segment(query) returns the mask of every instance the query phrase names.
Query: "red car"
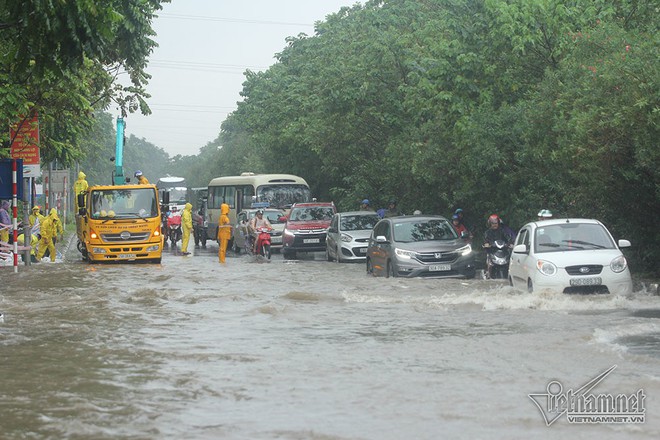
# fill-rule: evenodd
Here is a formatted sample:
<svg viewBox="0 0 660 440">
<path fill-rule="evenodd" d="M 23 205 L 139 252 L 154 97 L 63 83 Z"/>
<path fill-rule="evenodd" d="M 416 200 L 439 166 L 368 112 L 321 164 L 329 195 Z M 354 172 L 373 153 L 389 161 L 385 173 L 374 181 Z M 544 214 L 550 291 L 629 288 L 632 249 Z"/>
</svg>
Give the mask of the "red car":
<svg viewBox="0 0 660 440">
<path fill-rule="evenodd" d="M 290 259 L 295 258 L 297 252 L 314 252 L 325 251 L 326 247 L 326 240 L 327 232 L 333 216 L 336 212 L 336 208 L 333 202 L 311 202 L 307 203 L 297 203 L 292 206 L 285 225 L 283 233 L 283 242 L 282 253 L 285 259 Z"/>
</svg>

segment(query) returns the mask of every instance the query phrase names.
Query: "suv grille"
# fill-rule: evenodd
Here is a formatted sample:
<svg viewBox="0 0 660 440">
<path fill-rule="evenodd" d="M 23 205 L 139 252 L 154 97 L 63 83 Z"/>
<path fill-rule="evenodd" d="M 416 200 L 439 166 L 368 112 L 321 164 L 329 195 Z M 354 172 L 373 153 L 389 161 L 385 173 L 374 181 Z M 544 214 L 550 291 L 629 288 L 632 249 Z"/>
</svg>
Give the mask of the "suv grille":
<svg viewBox="0 0 660 440">
<path fill-rule="evenodd" d="M 457 257 L 457 253 L 454 251 L 447 251 L 449 252 L 425 253 L 417 253 L 416 257 L 420 262 L 429 264 L 434 263 L 440 263 L 451 262 L 455 261 Z M 440 255 L 439 259 L 435 254 L 439 254 Z"/>
</svg>

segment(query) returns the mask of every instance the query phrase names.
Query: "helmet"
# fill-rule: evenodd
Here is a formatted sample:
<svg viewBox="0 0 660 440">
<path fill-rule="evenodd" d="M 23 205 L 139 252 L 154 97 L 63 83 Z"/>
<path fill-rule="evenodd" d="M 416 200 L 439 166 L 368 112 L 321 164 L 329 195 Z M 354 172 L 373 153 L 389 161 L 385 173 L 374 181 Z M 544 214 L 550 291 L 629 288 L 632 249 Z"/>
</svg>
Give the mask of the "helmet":
<svg viewBox="0 0 660 440">
<path fill-rule="evenodd" d="M 261 209 L 259 209 L 256 211 L 256 215 L 263 215 L 264 213 L 265 212 Z"/>
<path fill-rule="evenodd" d="M 365 199 L 360 203 L 364 204 L 369 205 L 370 203 L 368 199 Z"/>
<path fill-rule="evenodd" d="M 489 216 L 488 221 L 489 224 L 498 224 L 500 223 L 500 219 L 497 214 L 493 214 Z"/>
<path fill-rule="evenodd" d="M 456 209 L 454 214 L 458 214 L 463 212 L 464 211 L 460 208 L 458 208 Z"/>
<path fill-rule="evenodd" d="M 459 220 L 459 216 L 456 214 L 455 213 L 452 217 L 452 220 Z"/>
<path fill-rule="evenodd" d="M 135 173 L 135 177 L 138 177 L 143 175 L 142 171 L 138 170 Z"/>
</svg>

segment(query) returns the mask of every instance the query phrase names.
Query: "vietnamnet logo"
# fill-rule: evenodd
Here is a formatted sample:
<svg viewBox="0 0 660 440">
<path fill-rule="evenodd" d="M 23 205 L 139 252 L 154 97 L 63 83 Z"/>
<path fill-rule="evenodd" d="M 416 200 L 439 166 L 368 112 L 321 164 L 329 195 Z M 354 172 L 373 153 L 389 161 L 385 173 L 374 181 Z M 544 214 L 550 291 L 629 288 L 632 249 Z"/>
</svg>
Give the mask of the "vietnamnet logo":
<svg viewBox="0 0 660 440">
<path fill-rule="evenodd" d="M 551 425 L 566 413 L 568 423 L 580 423 L 589 424 L 602 423 L 637 424 L 645 422 L 645 410 L 644 403 L 646 396 L 641 388 L 631 395 L 621 394 L 616 395 L 610 394 L 594 394 L 589 392 L 606 378 L 617 366 L 614 365 L 586 383 L 577 390 L 569 389 L 565 392 L 563 385 L 558 381 L 550 381 L 546 388 L 546 393 L 529 394 L 528 396 L 538 408 L 547 426 Z"/>
</svg>

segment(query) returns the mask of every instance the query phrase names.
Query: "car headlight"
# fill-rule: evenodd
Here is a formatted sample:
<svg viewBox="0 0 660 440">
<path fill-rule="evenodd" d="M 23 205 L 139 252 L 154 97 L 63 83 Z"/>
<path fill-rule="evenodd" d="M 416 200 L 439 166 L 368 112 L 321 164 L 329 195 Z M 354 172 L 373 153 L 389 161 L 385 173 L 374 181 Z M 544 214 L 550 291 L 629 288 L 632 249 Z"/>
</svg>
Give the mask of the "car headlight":
<svg viewBox="0 0 660 440">
<path fill-rule="evenodd" d="M 550 276 L 554 275 L 557 271 L 557 267 L 552 263 L 548 261 L 542 260 L 538 260 L 537 263 L 537 268 L 543 275 Z"/>
<path fill-rule="evenodd" d="M 414 257 L 415 256 L 415 252 L 399 249 L 400 248 L 395 248 L 395 252 L 396 256 L 405 259 L 410 259 Z"/>
<path fill-rule="evenodd" d="M 610 264 L 610 267 L 612 271 L 616 273 L 620 273 L 624 271 L 625 270 L 627 266 L 627 262 L 626 258 L 622 255 L 620 255 L 612 260 Z"/>
<path fill-rule="evenodd" d="M 467 244 L 469 245 L 467 245 L 456 250 L 457 253 L 463 256 L 465 256 L 469 255 L 472 251 L 471 245 Z"/>
<path fill-rule="evenodd" d="M 342 233 L 341 236 L 341 241 L 346 242 L 350 242 L 352 241 L 352 237 L 350 235 Z"/>
</svg>

